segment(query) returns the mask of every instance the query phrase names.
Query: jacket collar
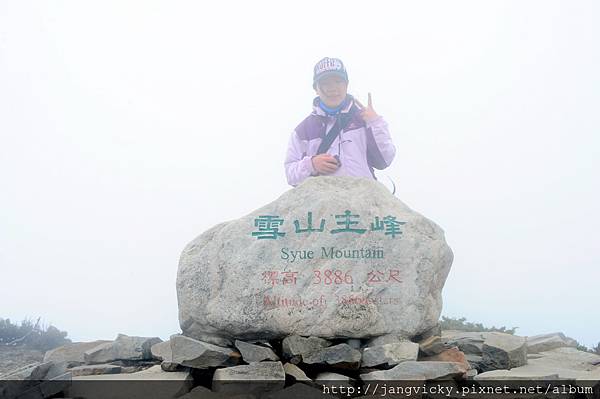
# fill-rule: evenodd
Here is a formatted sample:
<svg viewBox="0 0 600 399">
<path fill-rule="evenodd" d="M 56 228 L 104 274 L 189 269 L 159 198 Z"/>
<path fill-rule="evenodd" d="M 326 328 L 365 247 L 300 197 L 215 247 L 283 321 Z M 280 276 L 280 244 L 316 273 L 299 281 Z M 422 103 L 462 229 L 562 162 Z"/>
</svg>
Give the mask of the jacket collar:
<svg viewBox="0 0 600 399">
<path fill-rule="evenodd" d="M 328 116 L 319 106 L 319 96 L 318 96 L 313 99 L 313 109 L 312 114 L 315 115 L 323 116 L 327 117 Z M 347 96 L 349 100 L 347 105 L 339 112 L 342 113 L 348 113 L 352 107 L 354 103 L 354 99 L 352 95 L 348 94 L 347 95 Z"/>
</svg>

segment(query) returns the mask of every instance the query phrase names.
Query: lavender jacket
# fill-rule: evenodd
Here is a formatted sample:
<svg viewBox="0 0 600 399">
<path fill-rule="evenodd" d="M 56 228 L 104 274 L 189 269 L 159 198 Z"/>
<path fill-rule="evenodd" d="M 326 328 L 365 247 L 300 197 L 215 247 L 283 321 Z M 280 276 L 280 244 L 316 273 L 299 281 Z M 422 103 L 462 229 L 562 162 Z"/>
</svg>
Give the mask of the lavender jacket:
<svg viewBox="0 0 600 399">
<path fill-rule="evenodd" d="M 333 142 L 327 153 L 333 155 L 338 155 L 341 162 L 340 168 L 330 175 L 335 176 L 355 176 L 376 179 L 372 168 L 381 170 L 389 166 L 394 158 L 396 150 L 388 130 L 388 125 L 381 116 L 370 122 L 363 121 L 356 107 L 352 107 L 354 102 L 352 96 L 349 95 L 352 101 L 341 112 L 345 113 L 352 112 L 351 120 L 344 129 Z M 322 140 L 335 122 L 335 117 L 329 116 L 318 106 L 319 99 L 317 96 L 313 101 L 313 112 L 297 126 L 291 135 L 284 164 L 288 183 L 294 187 L 310 176 L 315 176 L 319 173 L 312 166 L 311 158 L 315 155 Z"/>
</svg>

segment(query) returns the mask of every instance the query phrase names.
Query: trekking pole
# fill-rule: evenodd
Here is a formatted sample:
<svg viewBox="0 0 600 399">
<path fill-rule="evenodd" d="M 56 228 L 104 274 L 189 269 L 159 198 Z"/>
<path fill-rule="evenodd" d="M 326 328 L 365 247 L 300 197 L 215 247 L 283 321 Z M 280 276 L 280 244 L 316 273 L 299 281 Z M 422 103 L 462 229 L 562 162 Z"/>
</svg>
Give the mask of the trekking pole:
<svg viewBox="0 0 600 399">
<path fill-rule="evenodd" d="M 386 174 L 385 176 L 388 178 L 391 183 L 393 188 L 392 193 L 392 195 L 395 195 L 396 190 L 396 186 L 394 182 L 389 175 Z"/>
</svg>

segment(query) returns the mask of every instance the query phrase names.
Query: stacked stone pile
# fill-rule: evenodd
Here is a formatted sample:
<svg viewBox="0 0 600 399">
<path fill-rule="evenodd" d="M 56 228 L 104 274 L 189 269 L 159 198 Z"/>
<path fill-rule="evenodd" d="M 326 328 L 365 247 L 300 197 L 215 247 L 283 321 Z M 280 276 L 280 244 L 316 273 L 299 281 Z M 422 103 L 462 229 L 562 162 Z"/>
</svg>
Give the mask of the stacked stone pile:
<svg viewBox="0 0 600 399">
<path fill-rule="evenodd" d="M 50 398 L 63 391 L 64 397 L 99 398 L 106 394 L 81 381 L 169 381 L 169 390 L 162 397 L 200 398 L 223 397 L 252 398 L 323 397 L 324 393 L 351 393 L 359 397 L 368 384 L 382 381 L 405 381 L 444 382 L 458 386 L 468 382 L 483 385 L 501 380 L 541 379 L 579 381 L 600 380 L 600 356 L 575 349 L 573 341 L 560 333 L 523 337 L 494 332 L 441 331 L 438 326 L 423 334 L 409 339 L 391 335 L 365 339 L 327 339 L 294 335 L 278 340 L 237 340 L 228 346 L 220 346 L 177 334 L 164 342 L 154 337 L 131 337 L 120 334 L 115 340 L 71 344 L 47 352 L 43 362 L 20 369 L 1 377 L 5 380 L 18 380 L 23 383 L 8 385 L 12 391 L 0 392 L 0 398 L 10 394 L 28 392 L 27 398 Z M 118 391 L 111 397 L 120 397 Z"/>
</svg>

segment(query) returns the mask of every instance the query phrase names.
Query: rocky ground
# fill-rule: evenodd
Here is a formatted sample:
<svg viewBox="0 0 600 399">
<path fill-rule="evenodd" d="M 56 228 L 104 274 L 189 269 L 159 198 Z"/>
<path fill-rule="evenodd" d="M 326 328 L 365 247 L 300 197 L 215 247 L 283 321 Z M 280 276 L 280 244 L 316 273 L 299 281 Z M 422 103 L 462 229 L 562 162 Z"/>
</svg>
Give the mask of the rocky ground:
<svg viewBox="0 0 600 399">
<path fill-rule="evenodd" d="M 38 363 L 1 375 L 0 379 L 22 381 L 21 385 L 9 385 L 12 390 L 28 391 L 28 398 L 71 397 L 89 398 L 102 397 L 103 392 L 81 381 L 144 381 L 143 387 L 154 392 L 156 386 L 146 381 L 170 381 L 160 387 L 167 390 L 163 397 L 180 397 L 184 399 L 219 397 L 258 398 L 328 397 L 322 391 L 342 393 L 344 397 L 368 395 L 366 391 L 380 382 L 403 380 L 441 382 L 457 389 L 467 383 L 483 387 L 502 381 L 546 380 L 565 381 L 581 386 L 600 386 L 600 356 L 575 349 L 576 342 L 560 333 L 526 337 L 494 332 L 441 331 L 439 326 L 411 339 L 390 335 L 367 339 L 346 339 L 328 340 L 316 337 L 289 336 L 279 341 L 233 341 L 220 337 L 220 346 L 177 334 L 165 342 L 155 337 L 132 337 L 120 334 L 114 341 L 99 341 L 70 344 L 47 352 L 42 360 L 39 353 L 27 353 L 22 351 L 4 352 L 5 369 L 34 361 Z M 39 389 L 40 380 L 61 382 Z M 0 397 L 9 397 L 10 392 L 0 384 Z M 120 397 L 113 391 L 111 398 Z"/>
<path fill-rule="evenodd" d="M 12 346 L 0 345 L 0 375 L 26 365 L 43 361 L 44 353 L 38 350 L 28 349 L 21 346 Z"/>
</svg>

